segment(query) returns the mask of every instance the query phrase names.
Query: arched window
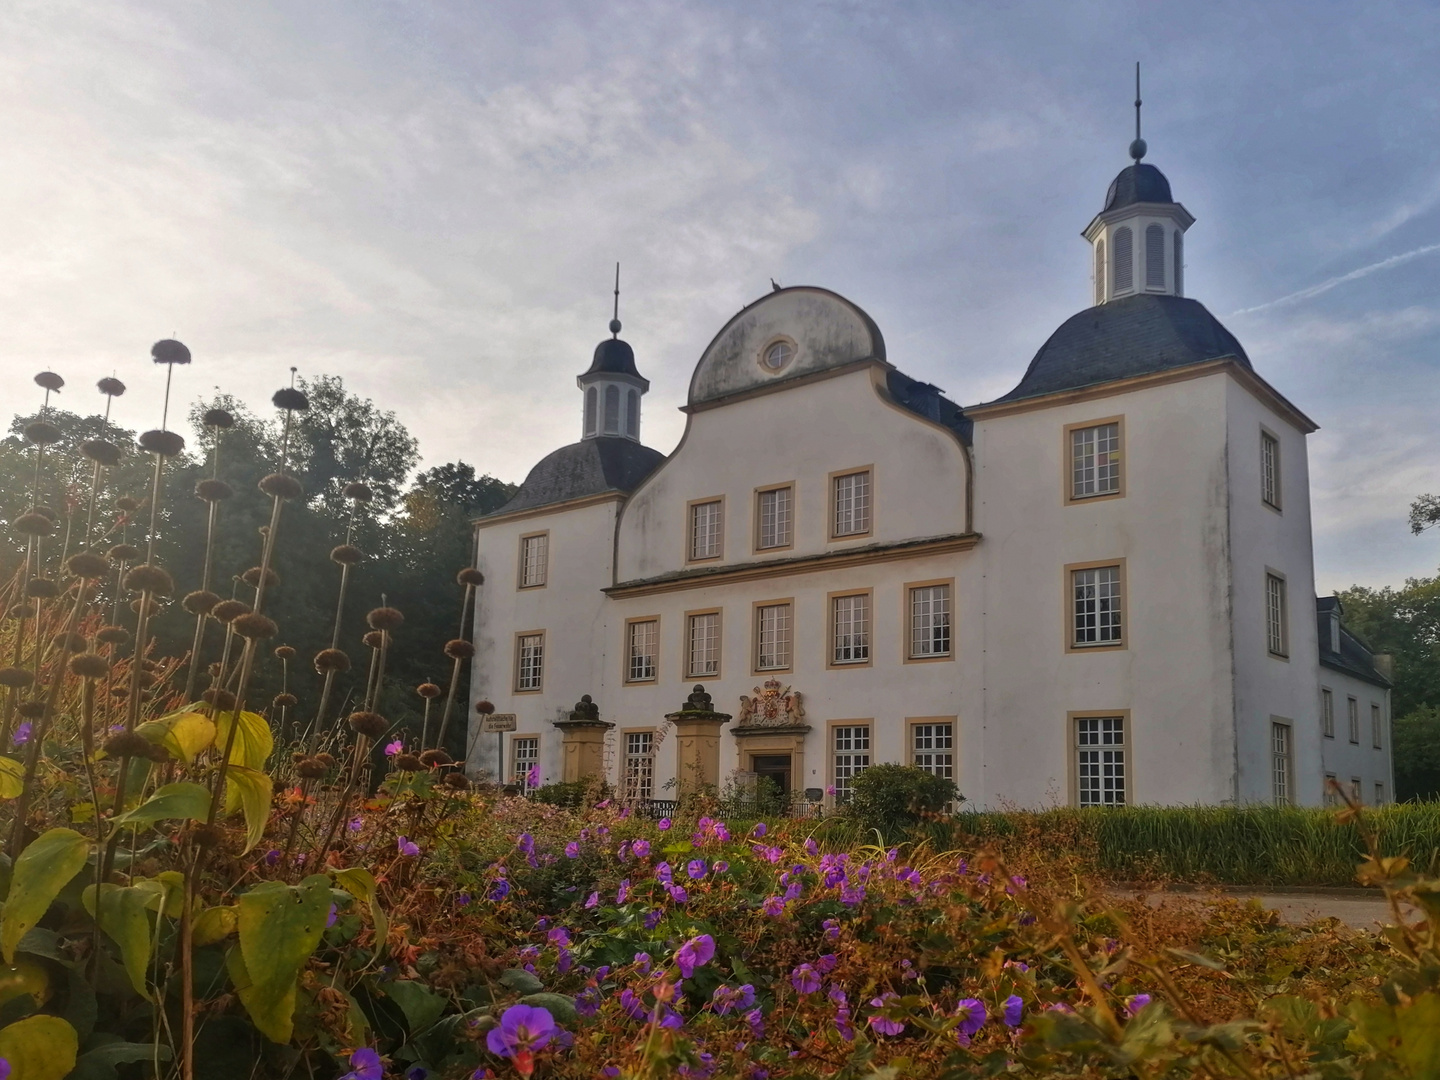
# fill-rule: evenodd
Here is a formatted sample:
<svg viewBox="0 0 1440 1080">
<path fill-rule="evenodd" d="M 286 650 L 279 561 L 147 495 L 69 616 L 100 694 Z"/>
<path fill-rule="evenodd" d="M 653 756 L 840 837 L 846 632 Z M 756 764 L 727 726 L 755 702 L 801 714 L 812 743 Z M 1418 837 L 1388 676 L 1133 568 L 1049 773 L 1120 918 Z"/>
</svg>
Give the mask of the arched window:
<svg viewBox="0 0 1440 1080">
<path fill-rule="evenodd" d="M 605 387 L 604 412 L 604 434 L 618 434 L 620 422 L 620 392 L 618 386 L 612 384 Z"/>
<path fill-rule="evenodd" d="M 596 431 L 597 415 L 597 389 L 592 385 L 586 391 L 585 401 L 584 432 L 586 436 L 594 435 Z"/>
<path fill-rule="evenodd" d="M 1164 289 L 1164 231 L 1160 224 L 1152 224 L 1146 227 L 1146 289 Z"/>
<path fill-rule="evenodd" d="M 1177 229 L 1173 236 L 1173 290 L 1175 296 L 1183 296 L 1183 234 Z"/>
<path fill-rule="evenodd" d="M 627 414 L 626 433 L 637 440 L 639 436 L 639 417 L 640 413 L 639 406 L 640 402 L 638 390 L 629 389 L 627 399 Z"/>
<path fill-rule="evenodd" d="M 1115 231 L 1112 260 L 1113 264 L 1113 284 L 1112 295 L 1131 290 L 1134 284 L 1133 265 L 1133 235 L 1130 227 L 1122 227 Z"/>
<path fill-rule="evenodd" d="M 1097 306 L 1105 301 L 1105 284 L 1106 276 L 1105 253 L 1105 243 L 1103 237 L 1096 242 L 1094 255 L 1095 259 L 1094 270 L 1094 302 Z"/>
</svg>

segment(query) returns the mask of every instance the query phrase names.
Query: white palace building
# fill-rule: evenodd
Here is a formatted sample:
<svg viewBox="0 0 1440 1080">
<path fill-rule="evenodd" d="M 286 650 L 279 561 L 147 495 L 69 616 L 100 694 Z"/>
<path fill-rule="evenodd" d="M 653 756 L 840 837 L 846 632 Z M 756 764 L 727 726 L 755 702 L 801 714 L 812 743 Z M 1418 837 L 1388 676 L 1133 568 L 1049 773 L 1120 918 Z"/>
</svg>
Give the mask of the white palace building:
<svg viewBox="0 0 1440 1080">
<path fill-rule="evenodd" d="M 1338 602 L 1315 597 L 1306 438 L 1317 425 L 1257 372 L 1237 339 L 1183 289 L 1183 237 L 1193 221 L 1138 142 L 1087 229 L 1096 303 L 1065 321 L 1040 348 L 1017 387 L 994 401 L 962 407 L 891 365 L 880 329 L 856 303 L 820 287 L 776 288 L 734 315 L 702 353 L 690 381 L 684 437 L 668 458 L 640 442 L 641 398 L 649 388 L 615 322 L 582 376 L 582 438 L 539 461 L 509 504 L 476 521 L 476 563 L 487 579 L 476 595 L 473 696 L 517 717 L 513 734 L 471 738 L 470 772 L 518 779 L 537 767 L 545 782 L 601 775 L 630 797 L 674 798 L 674 787 L 758 775 L 833 802 L 870 763 L 903 761 L 953 777 L 970 806 L 1322 803 L 1330 777 L 1369 804 L 1392 794 L 1388 665 L 1341 626 Z M 698 683 L 714 702 L 709 714 L 683 704 Z"/>
</svg>

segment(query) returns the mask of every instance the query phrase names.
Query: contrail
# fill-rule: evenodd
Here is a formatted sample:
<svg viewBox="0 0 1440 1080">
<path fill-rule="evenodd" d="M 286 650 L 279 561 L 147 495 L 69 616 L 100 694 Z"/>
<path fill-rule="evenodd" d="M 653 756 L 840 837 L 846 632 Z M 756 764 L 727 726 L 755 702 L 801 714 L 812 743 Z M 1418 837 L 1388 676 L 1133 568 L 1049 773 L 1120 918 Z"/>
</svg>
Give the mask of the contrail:
<svg viewBox="0 0 1440 1080">
<path fill-rule="evenodd" d="M 1306 299 L 1325 293 L 1342 284 L 1400 264 L 1426 254 L 1440 250 L 1440 243 L 1420 247 L 1408 252 L 1396 255 L 1327 280 L 1319 284 L 1259 305 L 1232 312 L 1230 317 L 1261 311 L 1275 306 Z"/>
</svg>

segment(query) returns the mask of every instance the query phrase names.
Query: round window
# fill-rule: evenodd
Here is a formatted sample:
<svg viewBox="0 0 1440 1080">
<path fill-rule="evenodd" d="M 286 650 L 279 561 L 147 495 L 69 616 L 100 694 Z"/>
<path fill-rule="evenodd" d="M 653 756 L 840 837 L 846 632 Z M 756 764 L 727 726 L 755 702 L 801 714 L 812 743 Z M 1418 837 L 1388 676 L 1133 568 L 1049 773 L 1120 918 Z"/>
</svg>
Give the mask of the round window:
<svg viewBox="0 0 1440 1080">
<path fill-rule="evenodd" d="M 778 341 L 768 347 L 763 354 L 763 366 L 774 373 L 783 369 L 791 360 L 795 354 L 794 346 L 785 341 Z"/>
</svg>

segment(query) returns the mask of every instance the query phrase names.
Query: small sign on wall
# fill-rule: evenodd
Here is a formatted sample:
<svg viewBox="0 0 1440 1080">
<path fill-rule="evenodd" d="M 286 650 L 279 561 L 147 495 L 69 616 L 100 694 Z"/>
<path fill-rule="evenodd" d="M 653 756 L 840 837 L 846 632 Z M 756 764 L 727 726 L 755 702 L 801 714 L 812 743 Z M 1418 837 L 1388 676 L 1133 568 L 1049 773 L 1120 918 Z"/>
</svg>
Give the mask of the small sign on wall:
<svg viewBox="0 0 1440 1080">
<path fill-rule="evenodd" d="M 516 731 L 517 726 L 517 714 L 509 713 L 493 713 L 482 717 L 482 733 L 499 733 Z"/>
</svg>

